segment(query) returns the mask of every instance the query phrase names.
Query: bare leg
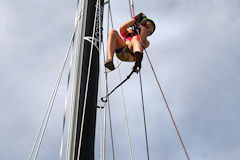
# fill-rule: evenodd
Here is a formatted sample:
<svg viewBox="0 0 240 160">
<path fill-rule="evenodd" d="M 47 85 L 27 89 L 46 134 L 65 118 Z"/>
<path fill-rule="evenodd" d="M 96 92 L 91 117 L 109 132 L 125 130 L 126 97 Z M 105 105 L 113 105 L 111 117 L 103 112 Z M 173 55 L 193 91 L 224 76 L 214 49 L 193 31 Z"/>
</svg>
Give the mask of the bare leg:
<svg viewBox="0 0 240 160">
<path fill-rule="evenodd" d="M 110 30 L 108 38 L 107 47 L 108 55 L 108 59 L 114 60 L 113 59 L 113 58 L 115 50 L 121 48 L 125 46 L 125 42 L 120 36 L 116 30 Z"/>
<path fill-rule="evenodd" d="M 141 52 L 141 54 L 143 50 L 142 49 L 141 43 L 139 39 L 137 38 L 139 37 L 134 36 L 129 44 L 129 48 L 133 53 L 137 52 Z"/>
<path fill-rule="evenodd" d="M 137 38 L 139 37 L 134 36 L 129 44 L 129 49 L 133 52 L 136 59 L 136 60 L 135 64 L 133 68 L 136 72 L 137 68 L 139 68 L 138 70 L 142 69 L 141 68 L 141 62 L 143 57 L 143 53 L 142 53 L 143 51 L 141 43 L 139 39 Z"/>
</svg>

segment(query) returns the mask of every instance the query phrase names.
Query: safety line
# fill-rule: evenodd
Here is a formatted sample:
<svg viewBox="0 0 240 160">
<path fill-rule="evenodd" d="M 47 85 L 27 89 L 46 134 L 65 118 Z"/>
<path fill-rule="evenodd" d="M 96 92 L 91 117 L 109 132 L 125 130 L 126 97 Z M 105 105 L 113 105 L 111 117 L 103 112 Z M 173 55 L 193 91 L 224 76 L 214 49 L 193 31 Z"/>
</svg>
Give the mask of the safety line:
<svg viewBox="0 0 240 160">
<path fill-rule="evenodd" d="M 142 82 L 141 75 L 141 71 L 139 71 L 139 78 L 140 82 L 141 96 L 142 104 L 143 114 L 144 122 L 145 138 L 146 144 L 147 156 L 148 160 L 150 159 L 149 156 L 150 158 L 149 152 L 148 141 L 147 130 L 146 121 L 145 114 L 144 99 L 143 95 Z M 130 0 L 129 1 L 129 6 L 130 10 L 132 10 L 131 14 L 131 18 L 135 16 L 134 1 L 135 0 L 132 0 L 131 6 L 130 4 Z M 140 38 L 140 35 L 139 36 Z"/>
<path fill-rule="evenodd" d="M 190 159 L 189 157 L 186 149 L 180 134 L 174 119 L 168 104 L 166 98 L 160 85 L 160 83 L 155 72 L 149 57 L 148 53 L 147 52 L 145 48 L 145 52 L 147 56 L 149 63 L 154 74 L 155 80 L 156 78 L 157 83 L 162 95 L 164 100 L 169 113 L 175 128 L 177 132 L 179 138 L 181 142 L 183 148 L 188 160 L 190 160 Z"/>
<path fill-rule="evenodd" d="M 134 0 L 132 0 L 132 15 L 130 16 L 134 17 L 135 15 L 134 2 Z"/>
<path fill-rule="evenodd" d="M 105 106 L 105 115 L 106 115 L 106 111 L 107 108 L 108 108 L 109 123 L 110 127 L 111 143 L 113 155 L 111 156 L 113 156 L 113 160 L 115 160 L 115 155 L 114 144 L 114 140 L 113 136 L 114 138 L 113 134 L 112 125 L 111 110 L 109 97 L 108 96 L 107 106 L 109 106 L 106 108 Z M 104 157 L 105 159 L 106 141 L 106 116 L 105 117 L 105 120 L 104 125 L 105 123 L 104 132 Z M 106 94 L 110 93 L 109 92 L 108 85 L 108 76 L 106 72 L 105 71 L 105 75 L 106 83 L 105 82 L 106 90 Z M 104 58 L 104 62 L 106 61 L 105 52 L 103 49 L 104 54 L 103 52 L 104 57 L 102 58 Z M 106 67 L 105 70 L 106 71 Z M 104 50 L 104 47 L 103 48 Z"/>
<path fill-rule="evenodd" d="M 125 120 L 128 138 L 129 149 L 130 153 L 130 159 L 133 160 L 132 148 L 130 134 L 128 123 L 127 113 L 126 109 L 126 105 L 124 95 L 123 87 L 121 86 L 122 99 L 124 108 Z M 135 72 L 133 70 L 128 77 L 123 82 L 121 78 L 120 67 L 118 70 L 121 84 L 122 84 L 127 80 L 131 77 L 130 76 Z"/>
<path fill-rule="evenodd" d="M 121 76 L 120 77 L 120 84 L 119 84 L 113 89 L 112 90 L 112 91 L 105 96 L 101 98 L 102 102 L 107 102 L 107 98 L 119 87 L 121 86 L 122 88 L 122 84 L 126 82 L 131 76 L 134 72 L 137 72 L 134 70 L 132 70 L 128 76 L 122 81 Z"/>
<path fill-rule="evenodd" d="M 126 109 L 126 105 L 124 95 L 123 87 L 120 85 L 121 87 L 121 91 L 123 104 L 125 116 L 125 124 L 127 132 L 128 138 L 129 150 L 130 154 L 130 158 L 131 160 L 133 159 L 132 150 L 131 142 L 130 133 L 128 125 L 127 113 Z M 122 81 L 120 68 L 118 68 L 119 78 L 121 83 L 120 84 L 122 84 L 128 79 L 130 78 L 127 78 L 123 81 Z M 112 25 L 112 29 L 113 27 L 113 20 L 111 12 L 111 7 L 110 9 L 110 14 Z M 133 72 L 131 72 L 129 76 L 129 77 L 131 76 Z M 119 62 L 118 60 L 118 65 L 120 65 Z M 130 9 L 130 14 L 131 12 L 131 7 Z M 107 100 L 108 100 L 108 96 L 107 95 Z M 108 95 L 110 94 L 106 94 Z M 130 1 L 129 2 L 130 4 Z"/>
<path fill-rule="evenodd" d="M 109 106 L 104 108 L 104 116 L 105 114 L 104 119 L 104 147 L 103 156 L 103 160 L 105 160 L 106 144 L 106 112 L 107 112 L 106 110 L 108 109 L 108 113 L 110 129 L 111 141 L 112 152 L 113 160 L 115 160 L 115 156 L 114 141 L 113 134 L 112 123 L 111 112 L 111 108 L 109 98 L 107 104 L 107 106 Z M 107 35 L 109 32 L 110 20 L 111 18 L 112 29 L 113 27 L 113 21 L 111 11 L 111 6 L 110 2 L 112 1 L 109 0 L 108 5 L 108 14 Z M 107 70 L 105 67 L 105 80 L 106 94 L 108 94 L 108 77 Z M 106 60 L 104 46 L 104 42 L 103 44 L 103 61 L 105 62 Z M 105 105 L 106 106 L 106 102 Z"/>
<path fill-rule="evenodd" d="M 143 89 L 142 84 L 141 71 L 139 71 L 139 78 L 140 82 L 141 96 L 142 104 L 143 114 L 144 122 L 145 136 L 146 145 L 147 155 L 147 159 L 149 160 L 150 159 L 149 156 L 150 158 L 149 153 L 148 141 L 147 126 L 146 122 L 145 109 L 144 102 Z"/>
<path fill-rule="evenodd" d="M 132 13 L 131 2 L 130 0 L 129 0 L 129 4 L 130 8 L 129 6 L 131 17 L 132 18 L 133 17 Z"/>
<path fill-rule="evenodd" d="M 166 98 L 164 94 L 159 81 L 154 69 L 149 56 L 146 49 L 144 50 L 147 56 L 147 58 L 149 62 L 150 66 L 152 70 L 157 83 L 159 88 L 162 95 L 168 111 L 170 115 L 171 119 L 173 123 L 177 133 L 180 141 L 184 150 L 186 156 L 188 160 L 190 160 L 190 158 L 189 157 L 186 149 L 180 134 L 174 119 L 169 106 L 167 102 Z M 138 35 L 139 35 L 142 46 L 144 46 L 144 45 L 140 36 L 139 31 L 137 31 Z"/>
</svg>

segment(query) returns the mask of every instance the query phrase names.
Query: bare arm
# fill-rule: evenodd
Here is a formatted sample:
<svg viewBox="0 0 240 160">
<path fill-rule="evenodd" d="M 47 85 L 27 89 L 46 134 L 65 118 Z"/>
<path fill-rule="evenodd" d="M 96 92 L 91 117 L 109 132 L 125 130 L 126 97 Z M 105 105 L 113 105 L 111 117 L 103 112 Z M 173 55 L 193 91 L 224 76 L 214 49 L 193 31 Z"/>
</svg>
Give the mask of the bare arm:
<svg viewBox="0 0 240 160">
<path fill-rule="evenodd" d="M 123 37 L 127 32 L 127 28 L 128 28 L 133 25 L 134 25 L 135 21 L 136 22 L 134 18 L 132 18 L 132 19 L 124 23 L 120 26 L 120 33 Z"/>
<path fill-rule="evenodd" d="M 147 48 L 150 44 L 150 43 L 146 38 L 143 42 L 144 46 L 142 47 Z"/>
</svg>

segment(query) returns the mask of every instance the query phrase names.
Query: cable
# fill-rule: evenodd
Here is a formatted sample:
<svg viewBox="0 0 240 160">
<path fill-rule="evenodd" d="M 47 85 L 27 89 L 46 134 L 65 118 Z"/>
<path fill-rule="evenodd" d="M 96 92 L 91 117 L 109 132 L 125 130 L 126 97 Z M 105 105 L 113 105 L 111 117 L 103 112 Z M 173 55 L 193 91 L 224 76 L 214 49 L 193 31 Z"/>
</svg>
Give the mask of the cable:
<svg viewBox="0 0 240 160">
<path fill-rule="evenodd" d="M 131 17 L 132 18 L 133 17 L 132 12 L 131 4 L 130 0 L 129 1 L 129 6 Z"/>
<path fill-rule="evenodd" d="M 64 112 L 63 117 L 62 136 L 60 148 L 60 160 L 62 160 L 63 149 L 64 137 L 65 126 L 66 118 L 67 107 L 68 101 L 68 93 L 70 81 L 71 76 L 72 62 L 72 53 L 71 55 L 69 67 L 67 82 L 66 94 L 65 97 Z"/>
<path fill-rule="evenodd" d="M 136 16 L 135 15 L 134 2 L 134 0 L 132 0 L 132 17 Z"/>
<path fill-rule="evenodd" d="M 98 18 L 99 22 L 98 20 L 99 28 L 99 48 L 98 46 L 99 50 L 99 55 L 98 53 L 99 59 L 99 66 L 100 70 L 99 68 L 100 71 L 101 72 L 101 67 L 100 58 L 101 50 L 102 34 L 101 28 L 102 24 L 100 10 L 101 10 L 100 6 L 101 8 L 100 4 L 98 9 L 99 11 Z M 100 118 L 99 123 L 100 123 L 99 127 L 100 131 L 100 160 L 103 160 L 103 144 L 102 140 L 103 142 L 102 127 L 102 109 L 101 107 L 99 113 L 100 117 L 98 118 Z M 101 89 L 101 76 L 100 77 L 99 80 L 99 95 L 101 98 L 102 93 L 101 92 L 102 87 Z M 101 74 L 100 72 L 100 75 L 101 75 Z"/>
<path fill-rule="evenodd" d="M 144 50 L 147 56 L 147 58 L 149 62 L 151 68 L 153 72 L 154 76 L 159 88 L 162 95 L 168 111 L 170 115 L 171 119 L 173 123 L 177 133 L 180 141 L 184 150 L 186 156 L 188 160 L 190 160 L 190 158 L 189 157 L 186 149 L 180 134 L 174 119 L 169 106 L 167 102 L 166 98 L 164 94 L 159 81 L 155 72 L 149 56 L 146 49 Z M 138 35 L 139 35 L 142 46 L 144 46 L 144 45 L 142 41 L 138 30 L 137 31 Z"/>
<path fill-rule="evenodd" d="M 70 47 L 71 49 L 74 40 L 76 29 L 76 25 L 74 31 L 74 32 L 72 36 L 71 41 L 68 48 L 67 53 L 64 59 L 62 67 L 58 78 L 53 92 L 51 97 L 46 111 L 40 127 L 36 138 L 31 151 L 29 158 L 29 160 L 31 159 L 34 151 L 36 147 L 38 140 L 39 142 L 39 144 L 37 149 L 36 154 L 34 159 L 36 159 L 37 155 L 38 155 L 39 149 L 41 145 L 42 139 L 45 132 L 48 121 L 53 105 L 59 86 L 63 73 L 70 51 Z"/>
<path fill-rule="evenodd" d="M 148 141 L 147 130 L 146 122 L 145 113 L 144 100 L 143 96 L 142 81 L 141 77 L 141 73 L 139 70 L 139 78 L 140 82 L 141 96 L 142 103 L 143 115 L 144 121 L 145 137 L 146 144 L 147 156 L 148 160 L 149 160 L 149 156 L 150 158 L 149 153 Z M 130 0 L 129 1 L 129 7 L 131 12 L 132 10 L 131 14 L 131 18 L 135 16 L 134 1 L 132 0 L 132 6 L 131 8 Z"/>
<path fill-rule="evenodd" d="M 126 105 L 124 97 L 123 87 L 121 86 L 122 99 L 124 108 L 125 122 L 126 127 L 127 131 L 128 139 L 129 149 L 130 155 L 130 159 L 133 160 L 132 149 L 131 142 L 130 133 L 128 125 L 127 113 L 126 109 Z M 120 68 L 118 69 L 120 81 L 121 83 L 119 84 L 122 84 L 127 80 L 131 77 L 130 76 L 136 71 L 132 70 L 132 71 L 123 82 L 121 78 Z"/>
<path fill-rule="evenodd" d="M 149 160 L 150 159 L 149 156 L 149 151 L 148 142 L 147 129 L 146 122 L 145 113 L 144 100 L 143 95 L 142 82 L 141 73 L 139 70 L 139 78 L 140 82 L 141 96 L 142 104 L 143 114 L 144 122 L 145 136 L 146 145 L 147 153 L 147 159 Z"/>
<path fill-rule="evenodd" d="M 108 112 L 109 120 L 110 130 L 111 140 L 112 152 L 113 160 L 115 160 L 115 153 L 114 146 L 114 142 L 112 126 L 111 110 L 109 98 L 107 104 L 108 108 Z M 104 147 L 103 156 L 103 160 L 105 160 L 106 143 L 106 109 L 107 109 L 105 106 L 104 111 L 105 114 L 104 119 Z M 113 23 L 111 11 L 110 0 L 109 0 L 108 7 L 108 18 L 107 33 L 109 33 L 110 19 L 111 18 L 112 29 L 113 27 Z M 105 70 L 105 78 L 106 94 L 108 94 L 108 75 L 106 71 L 106 67 Z M 105 63 L 106 58 L 105 56 L 104 43 L 103 44 L 103 59 Z M 106 107 L 106 102 L 105 105 Z"/>
<path fill-rule="evenodd" d="M 60 150 L 60 160 L 62 160 L 63 152 L 64 135 L 65 130 L 66 116 L 67 109 L 68 97 L 68 93 L 70 81 L 72 66 L 72 62 L 73 58 L 71 53 L 71 55 L 69 67 L 67 82 L 67 87 L 65 99 L 64 111 L 63 120 L 62 137 L 61 141 Z M 80 3 L 78 2 L 77 3 L 78 9 L 76 13 L 76 20 L 74 29 L 73 44 L 74 44 L 75 35 L 77 26 L 78 26 L 80 18 L 81 18 L 81 8 L 79 7 L 79 3 L 80 5 L 81 3 L 81 0 Z M 67 160 L 68 148 L 68 141 L 67 143 L 67 149 L 66 158 Z M 71 116 L 71 111 L 70 114 Z M 70 118 L 69 121 L 70 123 Z M 70 129 L 70 124 L 69 127 Z"/>
<path fill-rule="evenodd" d="M 74 88 L 76 88 L 76 83 L 72 83 L 72 90 L 71 97 L 70 110 L 68 130 L 67 141 L 66 155 L 66 159 L 68 159 L 68 157 L 70 157 L 69 149 L 71 144 L 70 142 L 71 138 L 71 131 L 73 126 L 72 115 L 74 115 L 73 102 L 75 94 Z M 76 60 L 78 56 L 79 52 L 78 50 L 80 33 L 79 30 L 79 25 L 78 23 L 76 30 L 77 35 L 76 36 L 76 45 L 75 43 L 76 48 L 75 49 L 74 68 L 72 81 L 75 82 L 76 77 L 77 73 L 76 74 L 77 70 L 76 64 L 77 66 L 77 60 Z M 78 8 L 80 8 L 78 13 L 76 13 L 76 17 L 75 24 L 80 21 L 80 19 L 82 16 L 82 9 L 83 5 L 82 0 L 80 0 L 80 3 L 78 3 Z M 79 19 L 78 21 L 76 20 Z"/>
<path fill-rule="evenodd" d="M 113 156 L 113 160 L 115 160 L 115 156 L 114 143 L 113 135 L 112 126 L 111 109 L 110 104 L 109 97 L 107 103 L 106 102 L 105 105 L 107 104 L 108 108 L 109 123 L 110 127 L 111 143 L 113 155 L 111 156 Z M 106 106 L 104 109 L 105 113 L 104 126 L 104 145 L 103 160 L 105 159 L 106 142 L 106 108 L 107 110 Z M 105 82 L 106 90 L 106 94 L 108 94 L 108 77 L 106 72 L 105 71 L 105 76 L 106 82 L 105 80 L 106 84 Z M 105 62 L 106 59 L 105 54 L 105 51 L 103 51 L 104 53 L 103 52 L 104 58 L 103 56 Z M 105 70 L 106 71 L 106 67 Z M 104 47 L 103 48 L 104 50 Z"/>
<path fill-rule="evenodd" d="M 123 103 L 124 110 L 125 116 L 126 127 L 128 136 L 129 149 L 130 153 L 130 158 L 131 160 L 133 159 L 132 156 L 132 150 L 131 143 L 130 134 L 128 126 L 128 122 L 126 109 L 126 105 L 124 97 L 123 87 L 120 85 L 122 84 L 128 79 L 129 79 L 133 72 L 131 72 L 127 78 L 123 81 L 122 82 L 121 77 L 120 68 L 118 68 L 120 66 L 121 62 L 120 64 L 118 60 L 118 65 L 117 67 L 119 72 L 119 74 L 120 82 L 121 82 L 112 92 L 105 94 L 108 95 L 106 98 L 107 101 L 108 99 L 108 97 L 114 90 L 120 86 L 121 86 L 122 99 Z M 113 21 L 111 12 L 111 8 L 109 4 L 109 12 L 111 19 L 112 24 L 112 28 L 114 28 L 113 25 Z M 131 8 L 130 6 L 130 13 L 132 13 Z M 129 0 L 129 4 L 130 4 L 130 0 Z M 110 1 L 109 2 L 110 4 Z M 110 107 L 109 108 L 110 110 Z"/>
</svg>

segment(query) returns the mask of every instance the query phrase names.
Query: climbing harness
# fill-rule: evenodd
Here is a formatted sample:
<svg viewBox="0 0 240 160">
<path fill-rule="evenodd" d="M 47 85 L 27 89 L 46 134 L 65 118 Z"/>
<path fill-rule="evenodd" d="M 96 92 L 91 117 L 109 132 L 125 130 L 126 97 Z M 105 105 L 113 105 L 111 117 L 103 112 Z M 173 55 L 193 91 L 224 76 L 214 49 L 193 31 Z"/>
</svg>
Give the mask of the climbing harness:
<svg viewBox="0 0 240 160">
<path fill-rule="evenodd" d="M 129 27 L 127 30 L 128 30 L 128 34 L 125 35 L 123 40 L 125 40 L 125 41 L 130 37 L 134 37 L 136 34 L 138 36 L 137 32 L 141 32 L 141 27 L 143 26 L 139 25 L 141 26 L 137 26 L 136 22 L 134 25 Z"/>
<path fill-rule="evenodd" d="M 107 102 L 108 97 L 119 87 L 129 79 L 134 72 L 138 73 L 137 72 L 139 71 L 134 68 L 128 76 L 118 85 L 109 93 L 107 95 L 103 97 L 101 97 L 102 102 Z"/>
</svg>

